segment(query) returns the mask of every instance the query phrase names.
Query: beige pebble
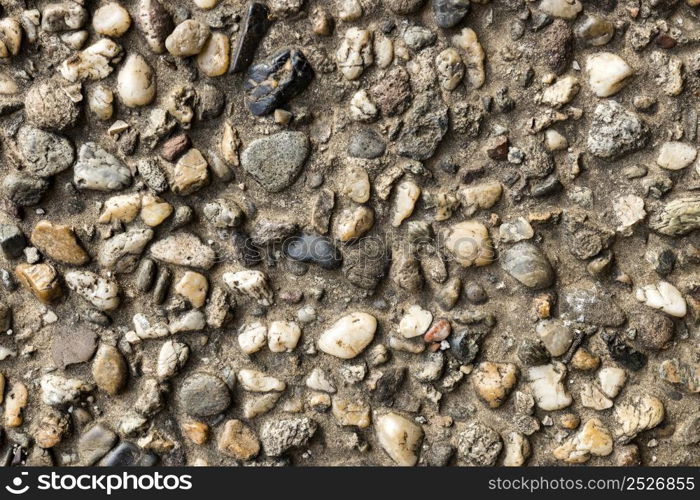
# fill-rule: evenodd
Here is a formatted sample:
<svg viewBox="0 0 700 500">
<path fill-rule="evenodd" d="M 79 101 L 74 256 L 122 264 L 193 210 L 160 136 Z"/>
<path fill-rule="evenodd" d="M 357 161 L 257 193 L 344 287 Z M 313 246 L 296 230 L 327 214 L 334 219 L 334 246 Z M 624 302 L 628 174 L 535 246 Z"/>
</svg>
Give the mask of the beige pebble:
<svg viewBox="0 0 700 500">
<path fill-rule="evenodd" d="M 342 359 L 350 359 L 355 357 L 361 353 L 372 341 L 377 327 L 377 321 L 375 317 L 367 313 L 361 312 L 353 312 L 339 319 L 329 328 L 323 332 L 319 338 L 317 343 L 320 350 L 326 353 Z"/>
<path fill-rule="evenodd" d="M 691 144 L 674 141 L 662 143 L 657 159 L 657 164 L 661 167 L 668 170 L 680 170 L 690 165 L 695 159 L 697 155 L 697 149 Z"/>
<path fill-rule="evenodd" d="M 471 85 L 475 88 L 479 88 L 485 83 L 486 75 L 484 66 L 485 54 L 483 47 L 479 42 L 476 33 L 470 28 L 463 28 L 459 34 L 452 37 L 452 44 L 464 52 L 463 62 L 464 62 L 468 79 Z"/>
<path fill-rule="evenodd" d="M 415 182 L 408 180 L 400 182 L 396 189 L 396 195 L 394 205 L 394 214 L 392 220 L 392 226 L 399 227 L 403 221 L 409 217 L 413 212 L 416 203 L 421 193 L 420 187 Z"/>
<path fill-rule="evenodd" d="M 352 166 L 347 169 L 345 177 L 343 193 L 353 201 L 360 203 L 364 203 L 368 201 L 370 196 L 370 184 L 367 172 L 364 168 L 357 166 Z"/>
<path fill-rule="evenodd" d="M 29 398 L 26 386 L 20 382 L 14 382 L 11 387 L 5 398 L 4 407 L 5 405 L 4 420 L 5 426 L 11 428 L 20 427 L 23 423 L 22 411 L 27 406 Z"/>
<path fill-rule="evenodd" d="M 376 422 L 376 435 L 380 445 L 393 461 L 397 464 L 403 466 L 412 466 L 416 464 L 418 460 L 419 447 L 423 439 L 423 431 L 420 426 L 407 418 L 394 412 L 392 412 L 379 417 Z"/>
<path fill-rule="evenodd" d="M 267 334 L 269 351 L 278 353 L 283 352 L 292 352 L 296 347 L 301 336 L 301 330 L 297 323 L 289 321 L 271 321 Z"/>
<path fill-rule="evenodd" d="M 112 117 L 114 109 L 113 105 L 114 95 L 111 89 L 103 85 L 98 85 L 88 90 L 88 105 L 91 112 L 100 120 L 104 121 L 108 120 Z"/>
<path fill-rule="evenodd" d="M 3 59 L 15 56 L 19 53 L 21 47 L 22 35 L 23 31 L 20 23 L 15 19 L 9 17 L 0 20 L 0 58 Z"/>
<path fill-rule="evenodd" d="M 191 194 L 197 191 L 206 185 L 209 180 L 208 163 L 201 153 L 198 149 L 192 148 L 179 159 L 174 167 L 171 185 L 172 190 L 177 194 L 183 196 Z"/>
<path fill-rule="evenodd" d="M 353 209 L 345 209 L 339 215 L 336 220 L 335 234 L 336 238 L 343 242 L 347 242 L 358 238 L 362 236 L 374 226 L 374 211 L 371 207 L 363 206 L 359 206 Z"/>
<path fill-rule="evenodd" d="M 216 77 L 221 76 L 227 73 L 229 65 L 230 44 L 229 37 L 223 33 L 213 33 L 204 46 L 202 50 L 197 56 L 196 60 L 199 70 L 205 75 L 209 77 Z"/>
<path fill-rule="evenodd" d="M 205 304 L 207 293 L 209 288 L 207 278 L 203 275 L 199 273 L 191 271 L 187 271 L 178 282 L 175 286 L 175 292 L 186 298 L 191 305 L 196 308 L 200 308 Z"/>
<path fill-rule="evenodd" d="M 399 333 L 405 338 L 413 338 L 423 335 L 429 328 L 433 318 L 432 313 L 418 305 L 410 305 L 407 309 L 398 326 Z"/>
<path fill-rule="evenodd" d="M 444 231 L 444 236 L 445 248 L 454 258 L 457 263 L 465 267 L 475 266 L 479 267 L 488 265 L 492 263 L 494 259 L 494 254 L 493 245 L 486 226 L 476 221 L 465 221 L 453 225 Z"/>
<path fill-rule="evenodd" d="M 614 95 L 618 92 L 628 83 L 634 72 L 630 66 L 618 55 L 608 52 L 601 52 L 588 57 L 586 64 L 586 68 L 589 78 L 589 84 L 594 94 L 599 97 L 606 97 Z"/>
<path fill-rule="evenodd" d="M 196 20 L 188 19 L 177 25 L 171 34 L 166 38 L 165 43 L 166 48 L 170 54 L 180 57 L 184 57 L 196 55 L 200 53 L 210 35 L 210 30 L 206 25 Z"/>
<path fill-rule="evenodd" d="M 110 2 L 101 6 L 94 12 L 92 20 L 93 27 L 97 33 L 107 36 L 114 37 L 119 37 L 125 33 L 131 27 L 131 17 L 126 9 L 116 2 Z"/>
<path fill-rule="evenodd" d="M 285 390 L 286 384 L 282 381 L 274 377 L 265 374 L 257 370 L 251 369 L 241 369 L 238 374 L 238 380 L 244 390 L 254 392 L 281 392 Z"/>
<path fill-rule="evenodd" d="M 156 77 L 152 69 L 146 61 L 140 54 L 132 53 L 127 58 L 119 72 L 117 79 L 117 92 L 123 104 L 128 107 L 138 107 L 147 105 L 151 103 L 155 97 L 156 93 Z"/>
<path fill-rule="evenodd" d="M 355 80 L 359 78 L 365 69 L 373 63 L 374 59 L 372 47 L 372 32 L 368 30 L 352 27 L 347 30 L 336 52 L 336 60 L 338 68 L 343 75 L 348 80 Z"/>
<path fill-rule="evenodd" d="M 592 418 L 585 423 L 581 431 L 560 446 L 554 449 L 553 453 L 556 458 L 570 464 L 578 464 L 587 462 L 591 456 L 606 456 L 611 454 L 613 449 L 613 440 L 610 433 L 598 418 Z"/>
<path fill-rule="evenodd" d="M 261 350 L 267 344 L 267 327 L 258 321 L 250 324 L 245 324 L 241 326 L 237 339 L 240 347 L 243 352 L 247 354 L 252 354 Z"/>
<path fill-rule="evenodd" d="M 123 223 L 130 223 L 136 218 L 141 208 L 141 196 L 137 193 L 121 195 L 111 197 L 105 202 L 103 210 L 98 219 L 98 223 L 107 224 L 117 221 Z"/>
<path fill-rule="evenodd" d="M 162 223 L 173 213 L 174 209 L 172 205 L 159 197 L 149 193 L 148 193 L 143 196 L 140 216 L 146 225 L 152 227 L 156 227 Z"/>
<path fill-rule="evenodd" d="M 219 0 L 193 0 L 194 3 L 198 8 L 206 10 L 213 9 L 219 2 Z"/>
</svg>

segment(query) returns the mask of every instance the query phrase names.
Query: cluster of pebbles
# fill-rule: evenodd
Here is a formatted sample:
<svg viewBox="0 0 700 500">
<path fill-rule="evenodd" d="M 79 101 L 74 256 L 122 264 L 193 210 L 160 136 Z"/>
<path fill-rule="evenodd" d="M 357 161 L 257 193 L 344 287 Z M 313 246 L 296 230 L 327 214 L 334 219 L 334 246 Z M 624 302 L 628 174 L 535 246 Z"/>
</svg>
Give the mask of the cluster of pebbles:
<svg viewBox="0 0 700 500">
<path fill-rule="evenodd" d="M 697 149 L 700 84 L 700 0 L 294 0 L 180 0 L 7 0 L 0 11 L 0 297 L 0 461 L 5 465 L 532 465 L 700 465 L 700 171 Z"/>
</svg>

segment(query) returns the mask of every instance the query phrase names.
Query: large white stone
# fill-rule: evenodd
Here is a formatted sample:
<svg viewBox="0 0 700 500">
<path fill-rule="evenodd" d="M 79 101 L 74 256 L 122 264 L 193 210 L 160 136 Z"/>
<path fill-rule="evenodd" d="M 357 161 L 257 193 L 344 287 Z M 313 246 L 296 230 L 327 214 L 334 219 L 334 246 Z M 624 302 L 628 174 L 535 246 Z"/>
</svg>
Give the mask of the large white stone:
<svg viewBox="0 0 700 500">
<path fill-rule="evenodd" d="M 423 438 L 423 431 L 421 427 L 407 418 L 393 412 L 379 417 L 376 422 L 376 432 L 377 438 L 381 446 L 384 450 L 396 464 L 403 466 L 412 466 L 417 463 L 419 447 Z"/>
<path fill-rule="evenodd" d="M 375 317 L 369 314 L 362 312 L 353 312 L 341 318 L 332 326 L 322 333 L 318 341 L 318 348 L 328 354 L 344 359 L 350 359 L 355 357 L 361 353 L 373 340 L 377 325 L 377 321 Z"/>
<path fill-rule="evenodd" d="M 548 411 L 560 410 L 569 406 L 572 402 L 572 398 L 563 385 L 563 381 L 566 375 L 566 368 L 563 363 L 556 361 L 551 364 L 531 367 L 528 370 L 527 375 L 533 394 L 538 406 L 542 409 Z"/>
<path fill-rule="evenodd" d="M 296 347 L 301 335 L 301 329 L 295 322 L 283 321 L 273 321 L 270 325 L 268 332 L 268 346 L 271 352 L 291 352 Z"/>
<path fill-rule="evenodd" d="M 668 170 L 680 170 L 690 165 L 695 159 L 697 155 L 697 150 L 693 145 L 676 141 L 670 141 L 664 143 L 660 148 L 657 160 L 657 164 L 661 167 Z"/>
<path fill-rule="evenodd" d="M 635 295 L 637 300 L 652 308 L 660 310 L 671 316 L 678 317 L 685 317 L 687 310 L 686 302 L 679 290 L 671 284 L 665 281 L 660 281 L 659 283 L 638 288 Z"/>
<path fill-rule="evenodd" d="M 588 57 L 586 67 L 589 77 L 589 83 L 594 94 L 600 97 L 606 97 L 614 95 L 622 89 L 627 83 L 629 79 L 634 73 L 632 69 L 622 58 L 615 54 L 607 52 L 601 52 Z"/>
<path fill-rule="evenodd" d="M 282 381 L 257 370 L 251 369 L 241 369 L 238 374 L 238 380 L 244 390 L 254 392 L 280 392 L 285 390 L 286 384 Z"/>
<path fill-rule="evenodd" d="M 399 331 L 403 337 L 408 338 L 416 337 L 424 334 L 428 329 L 434 317 L 430 311 L 424 309 L 418 305 L 413 305 L 408 307 L 405 314 L 399 324 Z"/>
</svg>

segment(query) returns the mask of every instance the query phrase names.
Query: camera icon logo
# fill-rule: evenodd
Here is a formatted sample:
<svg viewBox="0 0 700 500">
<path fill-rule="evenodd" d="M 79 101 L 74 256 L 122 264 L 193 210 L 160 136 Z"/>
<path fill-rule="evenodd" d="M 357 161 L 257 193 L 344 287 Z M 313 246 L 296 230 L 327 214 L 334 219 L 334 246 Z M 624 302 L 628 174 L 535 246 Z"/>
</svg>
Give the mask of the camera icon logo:
<svg viewBox="0 0 700 500">
<path fill-rule="evenodd" d="M 13 478 L 12 485 L 6 485 L 5 487 L 8 492 L 16 495 L 20 495 L 26 493 L 29 489 L 29 485 L 23 485 L 23 480 L 22 476 L 28 476 L 28 472 L 21 472 L 20 476 Z"/>
</svg>

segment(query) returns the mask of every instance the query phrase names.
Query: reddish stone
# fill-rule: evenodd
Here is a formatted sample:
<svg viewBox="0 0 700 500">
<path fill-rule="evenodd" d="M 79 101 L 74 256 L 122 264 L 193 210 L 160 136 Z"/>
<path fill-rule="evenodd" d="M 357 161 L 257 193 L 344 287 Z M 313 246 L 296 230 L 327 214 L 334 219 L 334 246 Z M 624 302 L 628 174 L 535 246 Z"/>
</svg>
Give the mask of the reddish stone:
<svg viewBox="0 0 700 500">
<path fill-rule="evenodd" d="M 190 148 L 191 142 L 189 137 L 185 133 L 181 133 L 174 136 L 165 141 L 162 146 L 160 155 L 164 159 L 171 162 L 175 161 L 178 158 L 186 151 Z"/>
<path fill-rule="evenodd" d="M 437 320 L 424 336 L 425 342 L 440 342 L 444 340 L 448 337 L 451 332 L 451 326 L 449 322 L 445 319 L 441 319 Z"/>
</svg>

